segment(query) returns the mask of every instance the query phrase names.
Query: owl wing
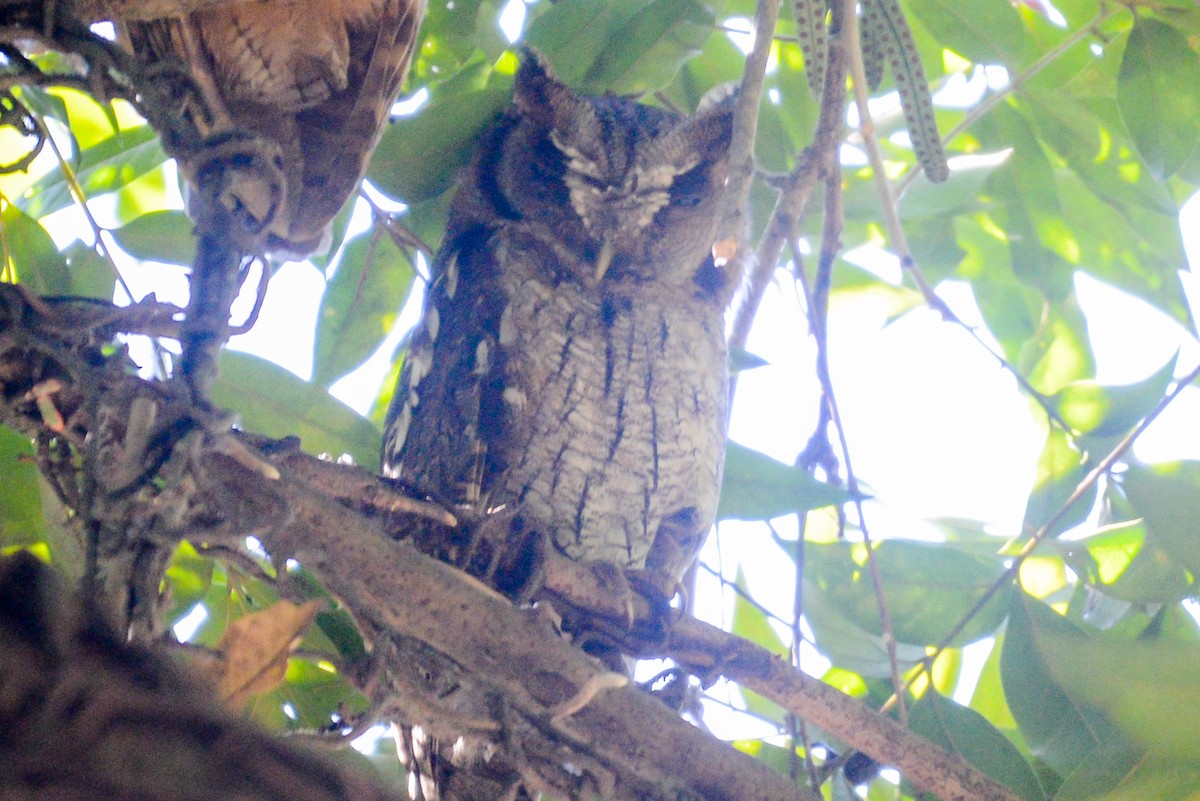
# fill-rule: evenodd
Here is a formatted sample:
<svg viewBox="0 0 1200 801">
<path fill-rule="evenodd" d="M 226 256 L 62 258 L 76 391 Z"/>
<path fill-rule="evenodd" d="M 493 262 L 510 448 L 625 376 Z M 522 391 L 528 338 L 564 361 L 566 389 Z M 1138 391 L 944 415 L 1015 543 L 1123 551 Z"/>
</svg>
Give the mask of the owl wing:
<svg viewBox="0 0 1200 801">
<path fill-rule="evenodd" d="M 298 245 L 300 250 L 320 240 L 330 222 L 357 188 L 378 143 L 388 116 L 409 68 L 426 0 L 384 0 L 375 3 L 380 12 L 348 25 L 349 57 L 346 88 L 333 93 L 327 100 L 303 110 L 296 116 L 295 129 L 303 169 L 297 185 L 288 188 L 296 198 L 286 233 L 281 236 L 281 245 Z"/>
<path fill-rule="evenodd" d="M 253 1 L 221 5 L 186 17 L 125 24 L 133 51 L 153 62 L 173 61 L 184 64 L 199 88 L 207 109 L 192 105 L 184 109 L 204 134 L 238 128 L 255 133 L 278 145 L 283 157 L 286 196 L 265 243 L 267 251 L 300 257 L 318 249 L 332 220 L 359 185 L 410 63 L 426 0 L 274 0 L 268 3 Z"/>
<path fill-rule="evenodd" d="M 423 319 L 415 331 L 387 417 L 382 457 L 385 473 L 450 506 L 480 503 L 486 477 L 503 472 L 503 465 L 494 463 L 500 453 L 496 446 L 504 434 L 504 355 L 500 343 L 501 321 L 507 302 L 498 274 L 493 243 L 493 229 L 480 225 L 448 239 L 433 265 Z"/>
</svg>

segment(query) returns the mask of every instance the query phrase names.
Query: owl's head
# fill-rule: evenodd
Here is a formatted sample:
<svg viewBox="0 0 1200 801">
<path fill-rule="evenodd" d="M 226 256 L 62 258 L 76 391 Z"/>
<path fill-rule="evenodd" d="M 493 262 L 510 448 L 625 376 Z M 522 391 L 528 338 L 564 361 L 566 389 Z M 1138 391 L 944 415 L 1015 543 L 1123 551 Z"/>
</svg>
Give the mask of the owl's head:
<svg viewBox="0 0 1200 801">
<path fill-rule="evenodd" d="M 516 77 L 513 104 L 506 119 L 502 144 L 480 166 L 480 179 L 502 198 L 497 205 L 505 215 L 545 224 L 562 244 L 581 257 L 570 268 L 573 278 L 589 284 L 619 281 L 692 282 L 703 267 L 711 268 L 711 253 L 724 185 L 734 103 L 732 92 L 702 105 L 700 110 L 688 117 L 614 96 L 590 97 L 575 93 L 556 77 L 540 54 L 527 49 Z"/>
</svg>

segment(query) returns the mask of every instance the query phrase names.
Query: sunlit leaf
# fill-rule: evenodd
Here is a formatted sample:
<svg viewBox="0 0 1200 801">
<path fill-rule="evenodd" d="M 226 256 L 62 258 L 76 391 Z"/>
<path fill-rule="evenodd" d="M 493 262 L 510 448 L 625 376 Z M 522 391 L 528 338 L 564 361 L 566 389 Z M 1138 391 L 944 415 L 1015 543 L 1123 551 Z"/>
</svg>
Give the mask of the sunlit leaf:
<svg viewBox="0 0 1200 801">
<path fill-rule="evenodd" d="M 717 515 L 718 519 L 765 520 L 787 514 L 802 512 L 844 502 L 851 497 L 845 490 L 819 481 L 802 469 L 786 465 L 731 441 L 726 454 L 723 485 Z"/>
<path fill-rule="evenodd" d="M 970 609 L 1001 576 L 1005 568 L 998 557 L 989 558 L 960 552 L 944 545 L 889 539 L 878 546 L 875 553 L 893 634 L 898 641 L 913 644 L 937 644 L 947 637 Z M 864 546 L 842 542 L 827 544 L 806 544 L 806 579 L 820 587 L 840 612 L 866 631 L 883 634 L 876 591 L 868 566 Z M 1006 616 L 1008 589 L 1006 585 L 966 625 L 952 640 L 952 644 L 961 645 L 992 633 Z"/>
<path fill-rule="evenodd" d="M 1094 485 L 1064 511 L 1063 506 L 1088 472 L 1088 468 L 1081 453 L 1076 449 L 1067 435 L 1057 429 L 1051 429 L 1038 461 L 1035 483 L 1026 506 L 1024 521 L 1028 530 L 1035 531 L 1055 520 L 1050 534 L 1059 533 L 1079 523 L 1091 508 L 1096 490 Z"/>
<path fill-rule="evenodd" d="M 1064 557 L 1075 572 L 1105 594 L 1124 601 L 1141 604 L 1154 604 L 1178 601 L 1190 593 L 1191 583 L 1183 566 L 1153 539 L 1148 542 L 1145 525 L 1139 520 L 1108 527 L 1083 540 L 1058 543 L 1065 551 Z"/>
<path fill-rule="evenodd" d="M 194 262 L 196 243 L 193 224 L 184 211 L 172 210 L 163 210 L 144 214 L 112 232 L 120 245 L 127 253 L 141 260 L 187 265 Z"/>
<path fill-rule="evenodd" d="M 212 586 L 214 571 L 214 558 L 198 553 L 193 545 L 185 541 L 178 546 L 167 569 L 165 579 L 171 604 L 165 615 L 165 619 L 173 626 L 209 593 Z"/>
<path fill-rule="evenodd" d="M 287 370 L 261 358 L 226 350 L 219 361 L 220 376 L 213 389 L 214 403 L 238 413 L 242 426 L 249 430 L 276 437 L 299 436 L 304 448 L 312 453 L 350 454 L 358 464 L 372 470 L 378 463 L 381 435 L 378 429 L 316 385 L 303 381 Z"/>
<path fill-rule="evenodd" d="M 970 702 L 970 708 L 982 715 L 992 725 L 1018 738 L 1017 725 L 1006 702 L 1003 691 L 1000 665 L 1005 633 L 999 632 L 991 644 L 991 649 L 978 677 Z"/>
<path fill-rule="evenodd" d="M 148 125 L 120 132 L 83 151 L 75 176 L 85 196 L 89 198 L 117 190 L 163 164 L 167 157 L 160 145 L 156 132 Z M 67 207 L 73 203 L 67 179 L 59 169 L 49 173 L 32 187 L 17 201 L 27 213 L 36 218 Z"/>
<path fill-rule="evenodd" d="M 1065 387 L 1051 399 L 1058 414 L 1076 431 L 1104 436 L 1122 434 L 1153 410 L 1161 399 L 1174 374 L 1175 358 L 1147 378 L 1135 384 L 1119 386 L 1105 386 L 1092 381 L 1077 381 Z"/>
<path fill-rule="evenodd" d="M 1149 16 L 1138 16 L 1126 44 L 1117 85 L 1117 99 L 1124 121 L 1146 163 L 1157 178 L 1163 180 L 1175 173 L 1193 151 L 1200 140 L 1200 58 L 1182 34 L 1174 28 Z"/>
<path fill-rule="evenodd" d="M 1122 484 L 1133 506 L 1143 515 L 1148 530 L 1155 541 L 1183 566 L 1194 574 L 1200 573 L 1200 462 L 1189 461 L 1151 466 L 1130 465 L 1122 479 Z"/>
<path fill-rule="evenodd" d="M 375 227 L 347 244 L 341 256 L 337 270 L 329 283 L 318 314 L 315 351 L 313 383 L 327 387 L 355 367 L 379 346 L 393 326 L 413 281 L 414 272 L 408 258 L 381 227 Z"/>
<path fill-rule="evenodd" d="M 910 709 L 909 724 L 911 730 L 961 758 L 998 782 L 1010 788 L 1020 798 L 1030 801 L 1040 801 L 1045 798 L 1045 794 L 1027 761 L 1005 736 L 975 711 L 957 704 L 931 689 Z"/>
</svg>

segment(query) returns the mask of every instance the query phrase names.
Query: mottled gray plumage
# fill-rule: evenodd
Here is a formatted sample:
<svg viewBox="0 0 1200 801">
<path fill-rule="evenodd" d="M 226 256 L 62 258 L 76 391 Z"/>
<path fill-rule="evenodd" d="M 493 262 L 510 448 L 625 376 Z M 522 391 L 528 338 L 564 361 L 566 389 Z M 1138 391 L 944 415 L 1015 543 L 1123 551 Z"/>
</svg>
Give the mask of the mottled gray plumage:
<svg viewBox="0 0 1200 801">
<path fill-rule="evenodd" d="M 483 508 L 508 505 L 526 528 L 545 534 L 567 557 L 656 570 L 677 579 L 695 556 L 714 518 L 723 460 L 727 392 L 723 313 L 737 276 L 713 261 L 712 251 L 731 127 L 732 102 L 727 98 L 689 117 L 615 97 L 584 98 L 567 89 L 536 54 L 527 54 L 517 75 L 513 105 L 480 147 L 451 208 L 448 233 L 434 264 L 422 323 L 413 338 L 388 419 L 383 458 L 387 473 L 444 502 Z"/>
</svg>

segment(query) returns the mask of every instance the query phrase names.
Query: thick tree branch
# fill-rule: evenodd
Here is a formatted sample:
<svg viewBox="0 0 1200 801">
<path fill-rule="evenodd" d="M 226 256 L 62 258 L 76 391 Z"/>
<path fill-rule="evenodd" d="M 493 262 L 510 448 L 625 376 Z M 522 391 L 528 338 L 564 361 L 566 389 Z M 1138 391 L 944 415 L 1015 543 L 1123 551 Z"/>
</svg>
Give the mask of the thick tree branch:
<svg viewBox="0 0 1200 801">
<path fill-rule="evenodd" d="M 392 660 L 380 669 L 390 678 L 376 696 L 435 732 L 471 719 L 480 721 L 476 731 L 535 774 L 544 785 L 567 795 L 585 788 L 606 798 L 810 799 L 810 792 L 686 723 L 657 700 L 630 687 L 602 691 L 574 714 L 559 717 L 601 671 L 592 659 L 557 635 L 544 612 L 522 610 L 465 574 L 419 553 L 410 543 L 388 540 L 378 521 L 338 503 L 279 468 L 268 454 L 256 454 L 231 433 L 217 432 L 203 409 L 191 409 L 167 385 L 146 383 L 123 370 L 123 359 L 101 355 L 97 330 L 63 332 L 41 316 L 16 287 L 0 286 L 0 394 L 11 401 L 0 409 L 2 422 L 41 437 L 64 437 L 81 447 L 89 472 L 105 477 L 87 487 L 85 517 L 96 521 L 101 557 L 139 553 L 139 543 L 157 547 L 187 537 L 202 541 L 235 543 L 248 534 L 258 537 L 277 558 L 293 557 L 318 574 L 366 627 L 376 643 L 398 641 L 430 654 L 431 663 Z M 420 688 L 453 669 L 458 680 L 453 692 L 437 692 L 413 705 L 391 690 Z M 46 410 L 29 391 L 53 378 L 58 385 L 52 400 L 60 426 L 48 429 Z M 115 574 L 134 577 L 154 574 L 151 564 L 126 565 Z M 280 465 L 296 456 L 277 453 Z"/>
<path fill-rule="evenodd" d="M 362 625 L 375 646 L 376 668 L 359 677 L 379 707 L 436 732 L 463 732 L 492 744 L 548 787 L 566 793 L 588 788 L 607 798 L 666 798 L 676 794 L 705 799 L 809 799 L 810 792 L 686 723 L 651 696 L 627 686 L 586 695 L 602 672 L 591 658 L 556 634 L 543 607 L 524 611 L 469 576 L 385 535 L 379 512 L 383 485 L 376 482 L 361 504 L 344 505 L 346 488 L 366 479 L 353 467 L 328 495 L 321 474 L 335 466 L 297 469 L 311 458 L 290 447 L 261 452 L 244 438 L 196 424 L 206 413 L 178 405 L 161 384 L 145 382 L 120 369 L 121 357 L 102 357 L 99 346 L 112 327 L 57 327 L 74 304 L 53 303 L 54 315 L 46 319 L 19 288 L 0 285 L 0 398 L 0 421 L 38 437 L 64 438 L 108 466 L 106 483 L 91 488 L 91 510 L 109 536 L 122 535 L 104 544 L 108 551 L 139 541 L 164 544 L 184 538 L 235 543 L 248 534 L 258 537 L 276 558 L 293 557 L 319 575 Z M 897 767 L 916 784 L 945 798 L 1011 798 L 978 773 L 881 716 L 744 641 L 695 621 L 680 621 L 664 652 L 710 679 L 722 673 L 776 701 L 879 760 Z M 558 610 L 584 609 L 622 621 L 628 612 L 585 566 L 550 555 L 546 561 L 544 600 Z M 61 425 L 51 431 L 46 410 L 28 390 L 54 379 L 58 387 L 52 398 Z M 639 600 L 635 613 L 648 629 L 654 611 Z M 120 324 L 119 311 L 100 316 L 110 326 Z M 559 717 L 563 711 L 584 701 L 579 712 Z"/>
</svg>

